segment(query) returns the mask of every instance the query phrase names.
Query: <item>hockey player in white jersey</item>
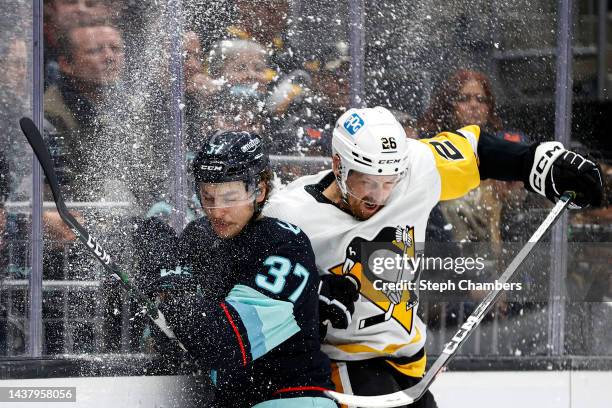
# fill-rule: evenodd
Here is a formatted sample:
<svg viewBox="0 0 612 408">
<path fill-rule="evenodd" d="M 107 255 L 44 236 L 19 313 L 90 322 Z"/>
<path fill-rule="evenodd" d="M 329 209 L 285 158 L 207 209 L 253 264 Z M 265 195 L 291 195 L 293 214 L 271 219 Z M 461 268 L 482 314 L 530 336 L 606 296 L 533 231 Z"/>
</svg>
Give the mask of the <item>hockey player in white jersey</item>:
<svg viewBox="0 0 612 408">
<path fill-rule="evenodd" d="M 301 177 L 273 195 L 264 210 L 265 215 L 278 218 L 299 226 L 310 238 L 322 278 L 320 314 L 334 316 L 324 341 L 323 349 L 333 361 L 333 378 L 339 392 L 361 395 L 380 395 L 406 388 L 416 383 L 423 375 L 426 363 L 425 349 L 426 327 L 417 315 L 418 295 L 412 291 L 380 290 L 375 281 L 391 282 L 416 279 L 419 272 L 404 268 L 376 275 L 362 254 L 372 249 L 414 257 L 423 242 L 429 213 L 438 201 L 461 197 L 487 178 L 524 181 L 525 187 L 554 201 L 569 189 L 578 195 L 574 202 L 579 207 L 600 204 L 603 194 L 601 174 L 597 164 L 575 153 L 565 150 L 559 142 L 524 145 L 511 143 L 480 132 L 479 126 L 468 126 L 452 132 L 444 132 L 430 139 L 415 140 L 406 138 L 403 128 L 387 109 L 378 107 L 349 110 L 339 118 L 333 131 L 332 148 L 333 168 L 314 175 Z M 436 407 L 433 396 L 429 393 L 410 407 Z M 351 305 L 352 291 L 359 291 L 359 300 Z M 359 284 L 345 284 L 357 280 Z"/>
</svg>

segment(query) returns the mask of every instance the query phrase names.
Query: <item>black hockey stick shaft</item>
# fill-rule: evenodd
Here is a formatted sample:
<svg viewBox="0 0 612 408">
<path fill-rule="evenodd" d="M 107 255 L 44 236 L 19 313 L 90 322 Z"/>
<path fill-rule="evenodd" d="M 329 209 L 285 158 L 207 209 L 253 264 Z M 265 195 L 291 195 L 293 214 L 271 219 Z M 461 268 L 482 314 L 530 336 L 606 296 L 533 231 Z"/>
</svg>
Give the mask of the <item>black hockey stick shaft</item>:
<svg viewBox="0 0 612 408">
<path fill-rule="evenodd" d="M 141 306 L 146 307 L 147 313 L 152 320 L 169 339 L 177 344 L 185 352 L 185 347 L 181 344 L 167 324 L 163 315 L 157 308 L 153 302 L 131 283 L 129 275 L 121 270 L 111 259 L 109 255 L 100 245 L 94 237 L 90 235 L 84 227 L 75 219 L 66 206 L 48 149 L 39 130 L 31 119 L 24 117 L 20 121 L 20 126 L 40 163 L 49 185 L 59 214 L 63 221 L 72 229 L 76 236 L 101 263 L 106 270 L 111 273 L 113 277 L 117 279 L 128 293 L 135 298 Z"/>
<path fill-rule="evenodd" d="M 339 403 L 351 406 L 383 408 L 388 408 L 411 404 L 421 398 L 433 382 L 438 374 L 452 359 L 456 354 L 458 350 L 475 330 L 486 314 L 493 306 L 502 293 L 502 289 L 495 289 L 487 295 L 446 345 L 440 355 L 426 373 L 419 383 L 407 389 L 386 395 L 372 396 L 361 396 L 342 394 L 334 392 L 327 393 Z M 574 192 L 565 192 L 543 222 L 533 234 L 527 243 L 519 252 L 504 272 L 497 280 L 500 288 L 511 278 L 535 246 L 565 210 L 575 196 Z"/>
<path fill-rule="evenodd" d="M 494 289 L 485 297 L 474 311 L 467 319 L 451 339 L 445 346 L 441 354 L 428 371 L 422 381 L 424 388 L 419 397 L 424 393 L 431 384 L 436 376 L 450 361 L 456 354 L 458 350 L 475 330 L 485 316 L 492 308 L 503 292 L 503 289 Z M 544 221 L 534 233 L 497 280 L 500 283 L 499 288 L 504 286 L 514 274 L 543 236 L 553 225 L 570 203 L 575 196 L 574 193 L 566 192 L 552 210 Z"/>
</svg>

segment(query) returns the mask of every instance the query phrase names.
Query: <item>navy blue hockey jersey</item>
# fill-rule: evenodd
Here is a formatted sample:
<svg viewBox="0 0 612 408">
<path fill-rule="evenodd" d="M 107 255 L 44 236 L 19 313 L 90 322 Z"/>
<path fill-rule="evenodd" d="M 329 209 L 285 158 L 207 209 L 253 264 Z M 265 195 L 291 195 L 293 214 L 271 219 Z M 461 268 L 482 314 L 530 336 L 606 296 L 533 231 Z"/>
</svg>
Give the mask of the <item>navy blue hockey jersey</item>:
<svg viewBox="0 0 612 408">
<path fill-rule="evenodd" d="M 199 290 L 181 295 L 179 300 L 163 307 L 163 311 L 178 337 L 193 355 L 211 370 L 211 376 L 216 386 L 216 399 L 223 406 L 250 406 L 268 399 L 304 396 L 322 396 L 322 390 L 332 388 L 328 357 L 320 350 L 319 339 L 318 293 L 319 278 L 310 241 L 298 227 L 272 218 L 263 218 L 251 223 L 237 236 L 228 240 L 219 239 L 214 233 L 207 219 L 201 218 L 188 225 L 180 239 L 180 267 L 190 269 Z"/>
</svg>

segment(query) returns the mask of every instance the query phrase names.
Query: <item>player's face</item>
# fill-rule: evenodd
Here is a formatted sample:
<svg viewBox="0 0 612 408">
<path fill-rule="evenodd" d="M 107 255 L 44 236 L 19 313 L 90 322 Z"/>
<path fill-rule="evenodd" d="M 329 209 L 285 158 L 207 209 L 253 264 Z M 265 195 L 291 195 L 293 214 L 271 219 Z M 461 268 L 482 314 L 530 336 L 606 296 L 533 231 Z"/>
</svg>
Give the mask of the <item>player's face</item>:
<svg viewBox="0 0 612 408">
<path fill-rule="evenodd" d="M 356 171 L 351 170 L 347 178 L 348 202 L 352 214 L 357 218 L 363 220 L 368 219 L 381 209 L 388 199 L 393 189 L 402 177 L 398 175 L 384 176 L 369 175 Z"/>
<path fill-rule="evenodd" d="M 485 92 L 480 82 L 473 80 L 469 80 L 464 85 L 454 102 L 457 125 L 462 126 L 475 124 L 481 126 L 485 125 L 488 120 L 490 112 L 488 102 L 489 102 Z"/>
<path fill-rule="evenodd" d="M 233 181 L 235 182 L 217 183 L 202 183 L 199 188 L 202 207 L 206 214 L 215 233 L 222 239 L 229 239 L 238 235 L 251 219 L 254 212 L 254 202 L 256 198 L 259 202 L 262 194 L 255 191 L 249 191 L 243 181 Z"/>
</svg>

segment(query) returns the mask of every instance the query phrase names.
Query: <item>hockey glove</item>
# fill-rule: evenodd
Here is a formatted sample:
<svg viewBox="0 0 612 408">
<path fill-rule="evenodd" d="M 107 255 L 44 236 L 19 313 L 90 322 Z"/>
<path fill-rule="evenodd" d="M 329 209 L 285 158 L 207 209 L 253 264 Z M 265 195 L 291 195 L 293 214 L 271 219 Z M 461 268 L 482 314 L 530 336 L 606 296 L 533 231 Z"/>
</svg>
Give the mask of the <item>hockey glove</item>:
<svg viewBox="0 0 612 408">
<path fill-rule="evenodd" d="M 160 276 L 155 283 L 155 288 L 158 293 L 167 293 L 171 294 L 189 292 L 196 292 L 197 286 L 192 274 L 190 267 L 185 267 L 177 266 L 174 270 L 162 269 L 160 272 Z"/>
<path fill-rule="evenodd" d="M 327 324 L 331 324 L 333 328 L 346 329 L 352 321 L 352 315 L 355 309 L 354 302 L 356 302 L 359 296 L 360 287 L 359 280 L 351 274 L 341 275 L 328 274 L 321 277 L 318 293 L 319 293 L 319 309 L 321 337 L 324 337 L 327 329 Z"/>
<path fill-rule="evenodd" d="M 177 273 L 175 267 L 179 264 L 178 257 L 178 238 L 172 228 L 161 219 L 157 217 L 145 218 L 136 217 L 131 220 L 133 225 L 132 236 L 132 243 L 134 248 L 135 270 L 134 281 L 138 283 L 139 287 L 151 297 L 168 289 L 170 283 L 177 280 L 181 281 L 187 276 L 181 276 L 183 270 L 179 268 Z"/>
<path fill-rule="evenodd" d="M 555 203 L 565 191 L 572 191 L 577 194 L 570 207 L 575 209 L 590 206 L 600 206 L 603 199 L 603 185 L 600 167 L 597 163 L 571 151 L 566 150 L 560 142 L 546 142 L 537 146 L 529 178 L 529 188 Z"/>
</svg>

